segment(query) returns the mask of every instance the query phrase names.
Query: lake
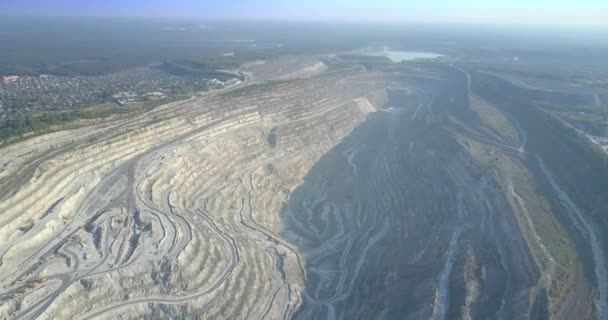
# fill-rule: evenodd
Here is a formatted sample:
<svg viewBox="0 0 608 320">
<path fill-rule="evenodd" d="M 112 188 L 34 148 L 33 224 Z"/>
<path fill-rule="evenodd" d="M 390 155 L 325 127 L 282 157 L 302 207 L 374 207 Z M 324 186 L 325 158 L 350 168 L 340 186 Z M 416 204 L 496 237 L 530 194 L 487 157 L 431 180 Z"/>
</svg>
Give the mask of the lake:
<svg viewBox="0 0 608 320">
<path fill-rule="evenodd" d="M 399 62 L 420 59 L 435 59 L 444 55 L 430 52 L 406 51 L 395 51 L 385 50 L 384 52 L 386 56 L 394 62 Z"/>
</svg>

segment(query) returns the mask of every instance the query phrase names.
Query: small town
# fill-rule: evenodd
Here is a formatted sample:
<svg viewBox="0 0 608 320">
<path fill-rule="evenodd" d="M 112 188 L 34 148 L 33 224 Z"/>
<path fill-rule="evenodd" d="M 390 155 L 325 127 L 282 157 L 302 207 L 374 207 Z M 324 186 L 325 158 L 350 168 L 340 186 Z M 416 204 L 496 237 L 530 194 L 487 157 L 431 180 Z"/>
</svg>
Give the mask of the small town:
<svg viewBox="0 0 608 320">
<path fill-rule="evenodd" d="M 6 120 L 20 113 L 71 110 L 108 102 L 112 102 L 120 106 L 124 106 L 129 103 L 152 100 L 159 100 L 188 91 L 200 91 L 207 88 L 219 88 L 240 82 L 236 78 L 225 81 L 210 79 L 177 76 L 151 67 L 137 67 L 109 74 L 94 76 L 75 76 L 71 77 L 52 75 L 27 76 L 9 75 L 0 77 L 0 119 Z"/>
</svg>

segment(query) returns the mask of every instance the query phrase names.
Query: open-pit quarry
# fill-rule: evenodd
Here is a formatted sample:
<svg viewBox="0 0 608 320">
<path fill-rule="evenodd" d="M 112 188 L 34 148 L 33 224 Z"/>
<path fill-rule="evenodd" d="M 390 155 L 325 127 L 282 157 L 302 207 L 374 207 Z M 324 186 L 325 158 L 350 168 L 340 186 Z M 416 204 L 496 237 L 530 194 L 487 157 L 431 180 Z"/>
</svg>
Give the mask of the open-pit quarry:
<svg viewBox="0 0 608 320">
<path fill-rule="evenodd" d="M 595 153 L 592 144 L 551 117 L 508 98 L 515 86 L 491 75 L 436 62 L 420 62 L 413 66 L 392 63 L 384 68 L 368 68 L 336 59 L 329 61 L 313 57 L 287 57 L 244 65 L 245 82 L 128 118 L 109 119 L 84 127 L 41 135 L 0 148 L 0 319 L 436 319 L 608 319 L 608 273 L 601 212 L 607 201 L 592 188 L 576 190 L 559 157 L 539 140 L 543 134 L 557 136 L 565 148 L 575 141 Z M 601 159 L 580 169 L 606 168 L 606 161 Z"/>
</svg>

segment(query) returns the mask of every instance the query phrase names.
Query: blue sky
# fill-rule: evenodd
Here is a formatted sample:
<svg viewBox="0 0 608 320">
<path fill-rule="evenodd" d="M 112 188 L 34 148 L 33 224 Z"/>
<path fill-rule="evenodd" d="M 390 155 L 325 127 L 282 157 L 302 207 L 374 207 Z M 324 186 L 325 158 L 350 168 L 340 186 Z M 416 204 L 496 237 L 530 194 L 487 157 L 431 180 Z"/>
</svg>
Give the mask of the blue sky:
<svg viewBox="0 0 608 320">
<path fill-rule="evenodd" d="M 608 26 L 608 0 L 460 0 L 349 0 L 260 0 L 256 1 L 236 0 L 90 0 L 0 0 L 0 15 L 97 16 L 157 16 L 219 18 L 277 19 L 304 20 L 376 21 L 381 22 L 430 23 L 486 23 L 509 24 L 513 23 L 571 25 L 599 25 Z"/>
</svg>

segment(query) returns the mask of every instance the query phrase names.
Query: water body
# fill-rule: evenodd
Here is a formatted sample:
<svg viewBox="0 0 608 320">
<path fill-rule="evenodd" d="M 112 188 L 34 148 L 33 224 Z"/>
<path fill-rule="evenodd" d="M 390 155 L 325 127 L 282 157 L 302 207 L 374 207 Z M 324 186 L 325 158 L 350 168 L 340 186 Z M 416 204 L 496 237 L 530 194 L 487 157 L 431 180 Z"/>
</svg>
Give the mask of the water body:
<svg viewBox="0 0 608 320">
<path fill-rule="evenodd" d="M 437 53 L 430 52 L 410 51 L 397 51 L 385 50 L 384 53 L 391 61 L 395 62 L 399 62 L 415 60 L 422 59 L 436 59 L 444 56 Z"/>
</svg>

